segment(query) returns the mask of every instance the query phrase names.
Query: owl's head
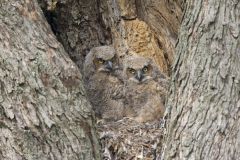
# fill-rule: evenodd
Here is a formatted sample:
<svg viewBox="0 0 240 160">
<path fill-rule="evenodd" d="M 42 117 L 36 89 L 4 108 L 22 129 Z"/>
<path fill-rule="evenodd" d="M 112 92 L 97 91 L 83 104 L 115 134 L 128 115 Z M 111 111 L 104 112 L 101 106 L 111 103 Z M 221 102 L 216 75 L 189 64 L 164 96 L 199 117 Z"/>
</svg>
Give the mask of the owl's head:
<svg viewBox="0 0 240 160">
<path fill-rule="evenodd" d="M 124 73 L 126 80 L 132 81 L 139 84 L 140 83 L 145 83 L 149 81 L 150 80 L 154 79 L 156 76 L 156 65 L 154 64 L 152 59 L 139 56 L 131 56 L 126 59 L 124 63 Z"/>
<path fill-rule="evenodd" d="M 91 52 L 93 53 L 93 65 L 95 66 L 95 70 L 97 70 L 99 72 L 111 72 L 118 68 L 118 64 L 115 49 L 113 47 L 109 46 L 100 46 L 102 47 L 97 47 L 93 48 Z"/>
</svg>

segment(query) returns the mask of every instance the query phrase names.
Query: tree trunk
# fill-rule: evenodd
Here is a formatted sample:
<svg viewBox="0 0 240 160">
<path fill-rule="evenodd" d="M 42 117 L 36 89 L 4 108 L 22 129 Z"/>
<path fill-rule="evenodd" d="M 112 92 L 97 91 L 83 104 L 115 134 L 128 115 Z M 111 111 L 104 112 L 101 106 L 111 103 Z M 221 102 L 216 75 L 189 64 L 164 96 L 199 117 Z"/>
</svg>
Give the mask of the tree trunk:
<svg viewBox="0 0 240 160">
<path fill-rule="evenodd" d="M 76 66 L 68 57 L 62 46 L 56 39 L 46 21 L 35 0 L 1 0 L 0 9 L 0 159 L 16 160 L 27 159 L 39 159 L 43 160 L 54 159 L 67 159 L 71 160 L 78 159 L 100 159 L 99 148 L 97 140 L 91 112 L 91 107 L 85 96 L 85 92 L 82 83 L 82 78 Z"/>
<path fill-rule="evenodd" d="M 240 4 L 239 0 L 223 1 L 225 0 L 211 0 L 207 1 L 199 0 L 191 0 L 186 2 L 186 8 L 179 37 L 175 62 L 173 69 L 171 89 L 167 105 L 170 110 L 168 122 L 165 154 L 165 159 L 177 160 L 182 159 L 239 159 L 240 155 L 240 78 L 240 37 L 239 33 L 240 19 Z"/>
</svg>

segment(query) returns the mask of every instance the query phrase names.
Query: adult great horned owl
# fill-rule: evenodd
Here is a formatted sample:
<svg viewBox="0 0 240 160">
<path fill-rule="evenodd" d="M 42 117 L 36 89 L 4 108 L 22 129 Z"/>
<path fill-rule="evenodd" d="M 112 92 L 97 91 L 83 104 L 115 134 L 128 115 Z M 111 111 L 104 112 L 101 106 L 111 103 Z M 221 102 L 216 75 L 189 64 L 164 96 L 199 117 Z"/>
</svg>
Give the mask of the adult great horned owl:
<svg viewBox="0 0 240 160">
<path fill-rule="evenodd" d="M 163 116 L 165 110 L 164 103 L 167 90 L 167 81 L 165 76 L 161 73 L 156 64 L 154 64 L 153 60 L 149 58 L 145 58 L 140 56 L 133 56 L 126 59 L 124 63 L 124 69 L 123 73 L 125 78 L 125 115 L 128 117 L 132 117 L 136 120 L 140 122 L 145 122 L 155 120 Z"/>
<path fill-rule="evenodd" d="M 91 49 L 91 50 L 86 57 L 84 65 L 84 81 L 87 95 L 92 105 L 97 117 L 102 118 L 106 120 L 116 120 L 122 117 L 123 107 L 122 97 L 123 83 L 118 77 L 119 69 L 118 59 L 114 48 L 110 46 L 102 46 L 96 47 Z"/>
</svg>

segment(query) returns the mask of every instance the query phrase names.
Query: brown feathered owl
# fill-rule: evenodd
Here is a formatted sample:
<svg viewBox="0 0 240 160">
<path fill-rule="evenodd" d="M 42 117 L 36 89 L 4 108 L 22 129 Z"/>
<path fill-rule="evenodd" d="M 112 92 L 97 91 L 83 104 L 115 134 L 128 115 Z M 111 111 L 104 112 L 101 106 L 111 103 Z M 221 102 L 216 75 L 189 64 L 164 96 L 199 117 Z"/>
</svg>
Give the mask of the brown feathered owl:
<svg viewBox="0 0 240 160">
<path fill-rule="evenodd" d="M 90 49 L 92 50 L 87 54 L 84 65 L 84 81 L 87 95 L 92 105 L 97 117 L 102 118 L 106 120 L 117 120 L 122 117 L 123 109 L 123 82 L 119 78 L 120 73 L 118 59 L 114 48 L 110 46 L 101 46 Z"/>
<path fill-rule="evenodd" d="M 123 71 L 125 83 L 125 113 L 124 113 L 127 117 L 131 117 L 135 119 L 140 122 L 145 122 L 155 120 L 160 118 L 163 116 L 165 109 L 164 103 L 167 90 L 167 86 L 168 86 L 166 78 L 160 71 L 156 64 L 154 63 L 152 59 L 135 55 L 130 57 L 126 58 L 124 65 L 124 71 Z"/>
</svg>

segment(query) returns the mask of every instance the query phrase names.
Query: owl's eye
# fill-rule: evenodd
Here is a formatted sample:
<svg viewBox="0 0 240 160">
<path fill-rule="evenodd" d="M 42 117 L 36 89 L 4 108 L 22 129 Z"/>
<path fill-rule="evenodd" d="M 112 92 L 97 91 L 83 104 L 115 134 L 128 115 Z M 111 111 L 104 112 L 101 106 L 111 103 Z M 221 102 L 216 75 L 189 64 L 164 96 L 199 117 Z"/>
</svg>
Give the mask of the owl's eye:
<svg viewBox="0 0 240 160">
<path fill-rule="evenodd" d="M 98 59 L 98 62 L 101 64 L 105 63 L 104 62 L 104 60 L 102 59 Z"/>
<path fill-rule="evenodd" d="M 148 71 L 148 67 L 146 66 L 141 70 L 145 73 Z"/>
<path fill-rule="evenodd" d="M 133 74 L 137 73 L 135 72 L 137 71 L 131 68 L 129 68 L 128 71 Z"/>
</svg>

